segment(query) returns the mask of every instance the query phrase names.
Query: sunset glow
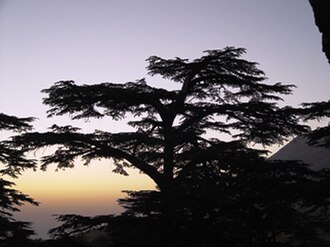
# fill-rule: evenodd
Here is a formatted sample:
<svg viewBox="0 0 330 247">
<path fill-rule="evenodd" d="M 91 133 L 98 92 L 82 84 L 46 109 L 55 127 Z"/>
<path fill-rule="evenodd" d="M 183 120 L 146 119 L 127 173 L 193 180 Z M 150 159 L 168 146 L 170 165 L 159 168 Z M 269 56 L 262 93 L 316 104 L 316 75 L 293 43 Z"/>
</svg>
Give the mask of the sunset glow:
<svg viewBox="0 0 330 247">
<path fill-rule="evenodd" d="M 54 124 L 78 126 L 85 132 L 92 132 L 97 129 L 116 133 L 131 130 L 123 121 L 113 121 L 109 118 L 84 121 L 72 121 L 68 116 L 47 118 L 48 107 L 41 103 L 45 95 L 39 92 L 61 80 L 74 80 L 79 85 L 106 82 L 126 82 L 144 78 L 150 79 L 152 86 L 169 88 L 174 86 L 160 78 L 150 78 L 146 71 L 146 59 L 150 56 L 155 55 L 166 58 L 182 57 L 192 59 L 202 56 L 204 50 L 215 49 L 231 46 L 243 47 L 247 49 L 244 59 L 258 62 L 271 83 L 280 82 L 297 85 L 293 95 L 285 96 L 283 104 L 296 106 L 304 102 L 328 100 L 330 89 L 330 72 L 328 63 L 321 50 L 321 37 L 314 23 L 312 10 L 307 1 L 296 0 L 250 1 L 241 0 L 237 1 L 210 0 L 196 1 L 169 1 L 151 0 L 139 1 L 85 0 L 58 0 L 54 1 L 34 0 L 0 0 L 0 112 L 21 117 L 31 116 L 37 118 L 33 124 L 36 131 L 45 131 Z M 128 177 L 112 173 L 114 167 L 110 160 L 99 160 L 85 166 L 78 161 L 73 169 L 55 171 L 56 167 L 51 166 L 45 171 L 24 171 L 18 179 L 14 179 L 18 189 L 41 203 L 39 207 L 28 206 L 22 207 L 22 212 L 16 214 L 16 219 L 34 222 L 34 227 L 39 236 L 47 238 L 46 232 L 57 224 L 51 214 L 72 213 L 90 215 L 120 213 L 122 210 L 116 200 L 126 195 L 121 190 L 134 190 L 155 189 L 155 184 L 150 178 L 130 168 Z M 272 152 L 280 147 L 271 147 Z M 34 154 L 33 158 L 39 158 L 38 154 Z"/>
<path fill-rule="evenodd" d="M 144 190 L 155 189 L 155 185 L 151 179 L 135 170 L 128 169 L 130 176 L 122 176 L 111 172 L 111 163 L 108 161 L 100 161 L 94 162 L 89 166 L 77 165 L 78 168 L 55 171 L 52 167 L 45 171 L 27 171 L 18 179 L 13 181 L 17 184 L 17 189 L 31 196 L 41 203 L 38 207 L 27 205 L 21 208 L 21 212 L 16 214 L 17 219 L 34 222 L 38 222 L 37 228 L 40 236 L 46 238 L 49 228 L 44 228 L 40 226 L 47 221 L 47 226 L 54 227 L 58 225 L 54 219 L 53 214 L 78 214 L 91 216 L 96 215 L 118 214 L 123 210 L 118 204 L 116 199 L 126 197 L 122 190 Z"/>
</svg>

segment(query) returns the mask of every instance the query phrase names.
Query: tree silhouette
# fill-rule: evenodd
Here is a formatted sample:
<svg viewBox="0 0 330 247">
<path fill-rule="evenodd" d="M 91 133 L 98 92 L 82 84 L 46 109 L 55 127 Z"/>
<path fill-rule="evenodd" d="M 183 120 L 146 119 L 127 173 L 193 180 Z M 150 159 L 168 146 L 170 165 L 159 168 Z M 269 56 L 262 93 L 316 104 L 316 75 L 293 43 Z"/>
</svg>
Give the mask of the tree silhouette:
<svg viewBox="0 0 330 247">
<path fill-rule="evenodd" d="M 111 133 L 99 130 L 89 134 L 80 133 L 77 128 L 70 126 L 61 127 L 53 125 L 50 132 L 42 133 L 26 133 L 15 138 L 15 144 L 26 150 L 36 149 L 47 145 L 60 145 L 54 154 L 42 157 L 42 167 L 46 168 L 50 163 L 57 163 L 59 168 L 73 167 L 75 158 L 80 157 L 88 163 L 93 159 L 112 158 L 115 165 L 114 173 L 126 174 L 125 167 L 134 167 L 151 177 L 162 191 L 167 189 L 180 174 L 203 162 L 224 159 L 227 151 L 232 150 L 245 152 L 248 143 L 260 143 L 266 145 L 282 142 L 286 137 L 306 131 L 308 127 L 297 124 L 298 118 L 289 112 L 289 107 L 280 108 L 276 102 L 282 99 L 278 95 L 290 94 L 292 86 L 279 83 L 272 85 L 261 83 L 266 79 L 263 72 L 256 67 L 256 63 L 250 62 L 239 57 L 246 51 L 241 48 L 228 47 L 222 50 L 206 51 L 206 55 L 192 61 L 178 58 L 168 60 L 153 56 L 148 59 L 149 64 L 147 68 L 150 75 L 159 75 L 182 85 L 180 90 L 168 90 L 151 87 L 143 80 L 121 84 L 115 83 L 104 83 L 92 85 L 77 85 L 72 81 L 60 81 L 48 89 L 42 91 L 49 96 L 43 99 L 44 104 L 49 105 L 48 116 L 69 114 L 74 119 L 84 119 L 109 117 L 115 120 L 120 120 L 130 113 L 136 118 L 128 123 L 138 130 L 134 132 Z M 220 140 L 218 134 L 230 134 L 236 140 L 225 142 Z"/>
<path fill-rule="evenodd" d="M 6 175 L 16 177 L 22 169 L 28 168 L 34 165 L 34 161 L 28 160 L 24 158 L 24 152 L 18 149 L 14 149 L 10 146 L 8 141 L 0 142 L 0 163 L 4 166 L 0 171 L 0 236 L 1 246 L 6 243 L 19 240 L 24 240 L 35 233 L 30 228 L 30 223 L 26 222 L 17 221 L 12 218 L 14 211 L 20 211 L 18 207 L 26 203 L 29 203 L 34 205 L 38 205 L 38 203 L 28 196 L 14 189 L 15 184 L 3 178 Z M 19 118 L 12 116 L 10 116 L 0 113 L 0 130 L 15 131 L 23 131 L 31 129 L 31 125 L 29 123 L 34 119 L 30 118 Z"/>
<path fill-rule="evenodd" d="M 48 133 L 31 132 L 16 136 L 11 144 L 26 152 L 46 146 L 53 145 L 58 147 L 53 154 L 43 156 L 41 160 L 41 168 L 46 169 L 49 164 L 54 163 L 60 168 L 74 168 L 75 159 L 79 157 L 88 164 L 94 159 L 107 158 L 112 159 L 115 166 L 114 172 L 127 175 L 126 168 L 130 167 L 138 169 L 149 176 L 159 188 L 162 200 L 161 210 L 165 227 L 170 231 L 174 212 L 172 196 L 181 180 L 200 166 L 217 164 L 218 169 L 234 174 L 235 167 L 250 160 L 259 159 L 266 151 L 249 148 L 250 144 L 270 145 L 284 141 L 287 137 L 307 132 L 309 127 L 298 124 L 299 118 L 290 107 L 280 107 L 281 95 L 291 94 L 293 85 L 273 84 L 263 83 L 266 79 L 264 72 L 257 68 L 257 64 L 240 58 L 246 51 L 242 48 L 227 47 L 222 50 L 209 50 L 201 57 L 192 61 L 180 58 L 166 59 L 154 56 L 149 57 L 147 69 L 150 76 L 159 75 L 166 79 L 178 83 L 181 87 L 177 91 L 151 87 L 144 78 L 135 82 L 119 83 L 104 83 L 92 85 L 77 85 L 72 81 L 61 81 L 42 91 L 48 95 L 42 101 L 50 107 L 48 117 L 69 114 L 72 119 L 85 119 L 109 117 L 115 120 L 123 120 L 128 114 L 135 118 L 127 123 L 137 131 L 113 133 L 97 130 L 93 133 L 83 133 L 74 127 L 53 125 Z M 224 135 L 230 136 L 231 140 L 225 141 Z M 172 233 L 165 232 L 165 236 Z"/>
<path fill-rule="evenodd" d="M 328 1 L 320 0 L 309 0 L 311 6 L 313 10 L 314 14 L 315 23 L 322 35 L 322 50 L 325 54 L 327 58 L 329 63 L 330 63 L 330 28 L 329 29 L 330 18 L 328 14 L 330 10 L 330 5 Z"/>
<path fill-rule="evenodd" d="M 305 121 L 310 120 L 319 120 L 327 118 L 330 118 L 330 101 L 322 101 L 324 102 L 305 103 L 303 104 L 303 108 L 298 110 L 300 111 L 299 112 L 302 116 Z M 328 125 L 329 126 L 320 127 L 314 130 L 308 134 L 309 142 L 309 144 L 316 146 L 320 146 L 328 148 L 330 148 L 330 121 Z"/>
<path fill-rule="evenodd" d="M 312 7 L 314 13 L 315 23 L 319 30 L 322 34 L 322 49 L 325 54 L 327 58 L 330 64 L 330 23 L 330 18 L 328 14 L 330 8 L 330 4 L 328 1 L 316 0 L 309 0 Z M 302 104 L 305 108 L 303 111 L 305 120 L 318 119 L 326 117 L 330 117 L 330 100 L 326 102 L 320 102 L 308 103 Z M 311 145 L 315 145 L 319 146 L 330 147 L 330 121 L 327 127 L 318 128 L 309 135 Z"/>
<path fill-rule="evenodd" d="M 252 159 L 240 163 L 230 172 L 226 172 L 216 163 L 199 166 L 194 170 L 184 176 L 171 194 L 171 202 L 174 206 L 172 213 L 172 233 L 166 237 L 172 237 L 171 246 L 301 246 L 329 246 L 329 241 L 323 236 L 328 236 L 330 231 L 329 227 L 330 211 L 328 202 L 330 198 L 328 191 L 322 189 L 329 187 L 330 173 L 326 170 L 319 172 L 308 169 L 304 164 L 293 161 L 269 161 L 261 159 Z M 118 216 L 100 216 L 90 217 L 75 215 L 61 215 L 57 218 L 63 225 L 50 231 L 54 238 L 65 238 L 69 236 L 78 236 L 92 230 L 102 231 L 108 235 L 114 246 L 159 246 L 163 241 L 159 234 L 162 228 L 161 224 L 162 216 L 162 196 L 160 191 L 126 191 L 128 197 L 119 199 L 119 203 L 125 208 L 125 212 Z"/>
</svg>

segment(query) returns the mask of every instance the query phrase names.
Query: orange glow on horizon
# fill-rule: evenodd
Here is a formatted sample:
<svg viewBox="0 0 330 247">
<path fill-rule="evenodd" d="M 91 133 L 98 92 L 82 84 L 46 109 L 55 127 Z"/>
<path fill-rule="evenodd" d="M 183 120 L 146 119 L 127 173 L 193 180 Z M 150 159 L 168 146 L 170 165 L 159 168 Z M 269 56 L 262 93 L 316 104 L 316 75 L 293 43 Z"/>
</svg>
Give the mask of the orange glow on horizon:
<svg viewBox="0 0 330 247">
<path fill-rule="evenodd" d="M 75 168 L 56 171 L 51 167 L 46 171 L 34 171 L 30 170 L 23 172 L 19 178 L 13 181 L 16 183 L 16 189 L 32 197 L 43 204 L 50 204 L 64 205 L 78 202 L 91 205 L 100 203 L 104 203 L 110 200 L 114 201 L 122 197 L 126 197 L 122 190 L 134 190 L 155 189 L 155 184 L 147 175 L 140 174 L 138 170 L 132 169 L 128 169 L 129 176 L 125 176 L 112 173 L 113 166 L 108 166 L 109 162 L 98 161 L 87 166 L 83 166 L 78 164 Z"/>
</svg>

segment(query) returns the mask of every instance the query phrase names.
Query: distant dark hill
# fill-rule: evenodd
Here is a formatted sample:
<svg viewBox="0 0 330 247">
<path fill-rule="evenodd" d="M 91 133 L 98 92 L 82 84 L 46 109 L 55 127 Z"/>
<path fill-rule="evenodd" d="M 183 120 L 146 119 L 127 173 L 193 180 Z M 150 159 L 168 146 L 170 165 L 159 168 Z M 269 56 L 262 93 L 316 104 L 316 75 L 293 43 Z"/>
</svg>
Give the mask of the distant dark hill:
<svg viewBox="0 0 330 247">
<path fill-rule="evenodd" d="M 269 158 L 272 160 L 300 160 L 305 163 L 310 164 L 311 169 L 315 170 L 319 170 L 323 168 L 330 168 L 330 149 L 323 148 L 319 147 L 309 146 L 307 143 L 306 138 L 302 137 L 297 137 L 283 147 L 277 152 Z"/>
</svg>

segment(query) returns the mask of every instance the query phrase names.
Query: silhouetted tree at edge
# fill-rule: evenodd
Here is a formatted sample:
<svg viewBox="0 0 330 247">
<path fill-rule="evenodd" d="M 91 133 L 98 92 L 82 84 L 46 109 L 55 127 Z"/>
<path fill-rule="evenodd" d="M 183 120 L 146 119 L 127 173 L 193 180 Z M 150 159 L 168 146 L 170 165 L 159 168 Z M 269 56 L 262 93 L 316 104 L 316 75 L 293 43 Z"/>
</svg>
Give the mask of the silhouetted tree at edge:
<svg viewBox="0 0 330 247">
<path fill-rule="evenodd" d="M 171 200 L 175 205 L 172 215 L 172 227 L 176 230 L 172 232 L 172 246 L 318 246 L 329 246 L 329 241 L 323 238 L 330 233 L 329 224 L 329 192 L 323 189 L 329 187 L 330 172 L 325 170 L 321 172 L 311 171 L 302 164 L 297 162 L 268 162 L 264 160 L 242 163 L 229 172 L 224 172 L 216 163 L 199 166 L 193 172 L 186 174 L 171 196 Z M 105 216 L 85 217 L 77 215 L 60 215 L 57 219 L 62 222 L 61 226 L 51 230 L 52 237 L 59 238 L 67 236 L 75 236 L 88 231 L 97 229 L 108 234 L 113 246 L 156 246 L 160 238 L 159 233 L 162 214 L 161 208 L 162 200 L 161 191 L 127 191 L 128 196 L 118 201 L 126 210 L 121 216 Z"/>
<path fill-rule="evenodd" d="M 60 168 L 72 168 L 76 158 L 80 157 L 88 164 L 94 159 L 106 158 L 112 159 L 115 166 L 114 172 L 127 175 L 125 168 L 133 167 L 148 175 L 157 185 L 160 191 L 161 202 L 160 207 L 162 222 L 163 243 L 168 246 L 174 245 L 173 240 L 176 230 L 175 217 L 175 195 L 188 174 L 193 174 L 202 166 L 215 166 L 223 173 L 236 177 L 235 169 L 247 169 L 243 167 L 265 162 L 262 156 L 268 152 L 248 147 L 252 144 L 270 145 L 280 143 L 288 137 L 308 132 L 309 127 L 298 124 L 299 118 L 290 107 L 281 107 L 277 104 L 281 99 L 281 95 L 291 94 L 293 85 L 271 84 L 262 83 L 266 80 L 263 71 L 257 68 L 257 63 L 247 61 L 241 58 L 245 50 L 241 48 L 227 47 L 222 50 L 214 50 L 206 51 L 204 56 L 191 61 L 179 58 L 167 59 L 153 56 L 148 59 L 147 69 L 150 75 L 157 75 L 180 84 L 182 89 L 176 90 L 161 89 L 149 86 L 144 79 L 135 82 L 119 83 L 104 83 L 92 85 L 77 85 L 72 81 L 61 81 L 42 91 L 48 95 L 42 101 L 51 108 L 48 112 L 49 117 L 68 114 L 74 119 L 85 119 L 109 117 L 115 120 L 123 120 L 128 113 L 135 117 L 128 124 L 137 130 L 132 132 L 111 133 L 98 130 L 93 133 L 82 133 L 75 127 L 53 125 L 47 133 L 30 132 L 15 137 L 12 144 L 26 152 L 54 144 L 58 148 L 53 154 L 42 157 L 41 168 L 46 169 L 49 164 L 54 163 Z M 223 141 L 221 133 L 231 136 L 232 141 Z M 188 183 L 189 192 L 194 188 L 194 183 Z"/>
<path fill-rule="evenodd" d="M 309 0 L 311 6 L 313 10 L 314 14 L 315 23 L 319 30 L 322 34 L 322 50 L 325 54 L 328 59 L 329 64 L 330 62 L 330 25 L 330 18 L 329 14 L 330 8 L 330 2 L 322 0 Z M 307 103 L 303 104 L 304 108 L 302 111 L 304 116 L 305 120 L 312 120 L 316 119 L 318 120 L 322 118 L 330 117 L 330 100 L 328 101 L 321 102 Z M 330 121 L 327 127 L 318 128 L 309 135 L 311 145 L 321 146 L 325 147 L 330 148 Z"/>
<path fill-rule="evenodd" d="M 17 221 L 12 218 L 14 211 L 20 211 L 18 207 L 26 203 L 29 203 L 35 205 L 39 204 L 29 196 L 14 189 L 15 184 L 5 179 L 4 176 L 7 175 L 14 177 L 18 175 L 20 170 L 31 167 L 31 166 L 35 165 L 33 161 L 25 159 L 22 150 L 12 148 L 5 140 L 0 143 L 0 163 L 2 166 L 0 172 L 0 246 L 13 246 L 9 244 L 19 243 L 23 244 L 22 241 L 27 240 L 30 236 L 34 234 L 34 231 L 30 229 L 30 223 L 28 222 Z M 30 118 L 19 118 L 12 116 L 10 116 L 0 113 L 0 131 L 24 131 L 32 129 L 29 123 L 34 119 Z"/>
<path fill-rule="evenodd" d="M 322 102 L 306 103 L 302 104 L 303 108 L 298 110 L 299 112 L 302 116 L 305 121 L 310 120 L 319 120 L 323 119 L 330 118 L 330 101 L 324 101 Z M 328 126 L 320 127 L 312 131 L 307 135 L 309 139 L 309 144 L 311 145 L 323 147 L 328 148 L 330 148 L 330 123 L 329 121 Z"/>
</svg>

